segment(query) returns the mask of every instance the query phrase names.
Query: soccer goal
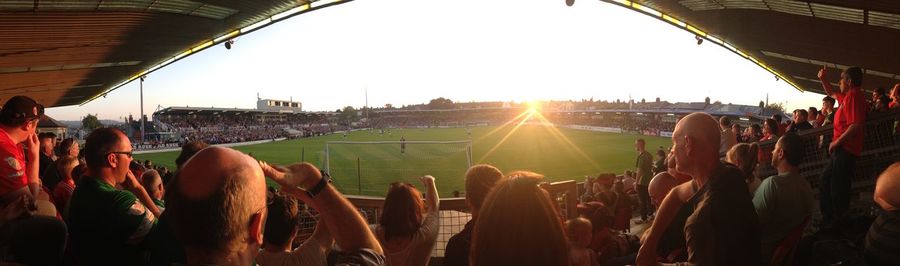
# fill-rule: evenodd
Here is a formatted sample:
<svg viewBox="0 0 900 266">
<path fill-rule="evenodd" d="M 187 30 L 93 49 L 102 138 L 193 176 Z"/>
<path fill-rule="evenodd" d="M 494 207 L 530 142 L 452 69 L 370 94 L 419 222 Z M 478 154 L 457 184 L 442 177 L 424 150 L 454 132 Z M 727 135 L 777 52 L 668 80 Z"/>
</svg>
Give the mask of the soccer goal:
<svg viewBox="0 0 900 266">
<path fill-rule="evenodd" d="M 424 175 L 432 175 L 440 179 L 461 179 L 472 164 L 472 144 L 470 140 L 461 141 L 330 141 L 325 144 L 324 168 L 330 173 L 336 183 L 350 192 L 356 192 L 366 195 L 383 195 L 389 185 L 394 182 L 404 182 L 419 185 L 415 178 Z"/>
</svg>

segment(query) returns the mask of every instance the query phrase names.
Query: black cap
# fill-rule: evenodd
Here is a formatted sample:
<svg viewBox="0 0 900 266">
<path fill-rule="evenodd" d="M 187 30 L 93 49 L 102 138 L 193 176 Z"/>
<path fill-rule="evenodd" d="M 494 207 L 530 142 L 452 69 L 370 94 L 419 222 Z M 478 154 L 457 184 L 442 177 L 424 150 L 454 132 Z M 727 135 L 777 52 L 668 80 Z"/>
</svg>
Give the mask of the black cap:
<svg viewBox="0 0 900 266">
<path fill-rule="evenodd" d="M 32 99 L 26 96 L 14 96 L 7 101 L 0 110 L 0 123 L 7 124 L 18 124 L 35 119 L 39 119 L 44 113 L 44 107 Z"/>
</svg>

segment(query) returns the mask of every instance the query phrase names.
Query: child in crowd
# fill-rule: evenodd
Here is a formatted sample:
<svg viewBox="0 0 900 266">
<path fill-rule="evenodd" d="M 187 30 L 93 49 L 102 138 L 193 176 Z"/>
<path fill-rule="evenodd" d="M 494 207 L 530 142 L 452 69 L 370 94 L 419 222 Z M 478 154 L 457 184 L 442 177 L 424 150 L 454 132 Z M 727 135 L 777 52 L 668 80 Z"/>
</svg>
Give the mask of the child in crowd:
<svg viewBox="0 0 900 266">
<path fill-rule="evenodd" d="M 598 259 L 597 255 L 593 250 L 589 248 L 592 240 L 592 223 L 587 219 L 580 217 L 578 218 L 571 219 L 566 222 L 566 230 L 570 247 L 569 251 L 570 261 L 570 265 L 575 266 L 595 266 L 600 265 Z"/>
<path fill-rule="evenodd" d="M 75 180 L 76 176 L 73 176 L 73 171 L 79 164 L 78 158 L 72 157 L 62 157 L 56 162 L 57 170 L 62 178 L 58 185 L 54 189 L 52 195 L 57 209 L 60 213 L 64 212 L 68 202 L 72 195 L 75 188 Z"/>
<path fill-rule="evenodd" d="M 625 232 L 630 232 L 630 221 L 632 214 L 632 207 L 633 203 L 629 195 L 625 191 L 623 181 L 618 181 L 614 183 L 613 192 L 617 195 L 614 209 L 613 229 Z"/>
<path fill-rule="evenodd" d="M 622 180 L 624 187 L 624 191 L 628 194 L 635 194 L 636 190 L 635 186 L 636 184 L 636 180 L 632 171 L 626 171 L 624 175 Z"/>
<path fill-rule="evenodd" d="M 615 174 L 601 174 L 595 179 L 594 184 L 594 193 L 593 197 L 595 201 L 601 202 L 606 206 L 611 209 L 615 208 L 614 206 L 616 202 L 616 194 L 612 190 L 612 185 L 615 179 Z"/>
</svg>

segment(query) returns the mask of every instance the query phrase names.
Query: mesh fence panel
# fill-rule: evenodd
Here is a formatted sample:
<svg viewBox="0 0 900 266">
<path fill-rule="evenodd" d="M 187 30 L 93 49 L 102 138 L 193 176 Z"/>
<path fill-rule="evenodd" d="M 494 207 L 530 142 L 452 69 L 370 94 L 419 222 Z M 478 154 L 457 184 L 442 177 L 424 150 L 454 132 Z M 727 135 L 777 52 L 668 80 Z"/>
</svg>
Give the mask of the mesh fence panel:
<svg viewBox="0 0 900 266">
<path fill-rule="evenodd" d="M 872 200 L 868 193 L 874 192 L 874 184 L 877 177 L 886 167 L 900 159 L 900 135 L 897 130 L 897 124 L 900 119 L 900 109 L 894 109 L 890 112 L 869 114 L 863 130 L 864 137 L 863 152 L 856 160 L 853 168 L 852 187 L 853 194 L 852 207 L 855 212 L 866 211 L 871 205 Z M 821 175 L 831 158 L 828 152 L 828 146 L 833 137 L 833 126 L 827 126 L 804 131 L 799 134 L 803 140 L 805 152 L 804 159 L 800 166 L 802 176 L 807 179 L 814 189 L 814 193 L 818 194 L 821 181 Z M 773 168 L 766 171 L 757 173 L 758 177 L 764 178 L 777 174 Z M 761 149 L 767 148 L 771 149 L 775 144 L 776 140 L 760 143 Z"/>
<path fill-rule="evenodd" d="M 444 256 L 447 243 L 451 237 L 464 229 L 466 223 L 470 221 L 472 217 L 465 202 L 465 198 L 445 198 L 440 201 L 440 226 L 435 248 L 432 252 L 432 257 L 440 258 Z M 577 194 L 575 181 L 565 181 L 551 184 L 545 188 L 554 200 L 559 204 L 560 216 L 565 219 L 572 218 L 576 215 Z M 384 198 L 348 196 L 349 200 L 356 206 L 369 224 L 377 224 Z M 300 234 L 295 241 L 298 245 L 310 237 L 315 228 L 318 218 L 318 213 L 312 209 L 301 213 L 302 219 Z"/>
</svg>

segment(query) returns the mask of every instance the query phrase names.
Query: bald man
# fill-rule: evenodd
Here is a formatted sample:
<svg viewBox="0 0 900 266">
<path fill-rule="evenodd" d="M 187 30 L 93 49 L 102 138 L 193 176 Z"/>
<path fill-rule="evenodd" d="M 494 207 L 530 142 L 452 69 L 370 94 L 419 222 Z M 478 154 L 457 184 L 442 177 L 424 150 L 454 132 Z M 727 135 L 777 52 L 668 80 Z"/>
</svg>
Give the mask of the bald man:
<svg viewBox="0 0 900 266">
<path fill-rule="evenodd" d="M 384 261 L 380 247 L 358 212 L 329 184 L 327 176 L 323 176 L 314 166 L 307 164 L 296 165 L 286 169 L 272 167 L 267 164 L 261 164 L 249 156 L 230 148 L 210 147 L 200 151 L 184 164 L 174 182 L 167 212 L 173 216 L 175 234 L 185 248 L 187 265 L 251 265 L 262 245 L 263 229 L 267 212 L 264 170 L 274 180 L 282 185 L 282 190 L 316 208 L 342 250 L 347 251 L 339 260 L 345 262 L 358 262 L 357 265 L 378 265 Z"/>
<path fill-rule="evenodd" d="M 676 171 L 692 176 L 692 181 L 676 186 L 663 201 L 651 228 L 640 249 L 637 260 L 638 265 L 656 265 L 656 252 L 662 235 L 674 220 L 678 211 L 686 208 L 692 211 L 685 223 L 684 229 L 689 263 L 697 265 L 757 265 L 760 259 L 760 242 L 758 221 L 750 195 L 746 191 L 745 179 L 743 173 L 732 165 L 724 164 L 719 160 L 720 132 L 716 120 L 710 115 L 703 113 L 693 113 L 681 119 L 676 126 L 673 136 L 673 151 L 676 162 Z"/>
<path fill-rule="evenodd" d="M 165 204 L 163 198 L 165 191 L 161 176 L 159 172 L 155 170 L 146 170 L 142 175 L 141 180 L 142 184 L 154 203 L 161 212 L 163 212 L 165 208 Z"/>
<path fill-rule="evenodd" d="M 900 248 L 897 248 L 897 243 L 900 243 L 900 209 L 900 195 L 896 192 L 900 190 L 900 162 L 896 162 L 887 168 L 879 177 L 877 181 L 874 196 L 874 200 L 881 208 L 881 212 L 871 226 L 865 240 L 865 259 L 869 265 L 887 265 L 896 264 L 900 259 Z"/>
<path fill-rule="evenodd" d="M 660 173 L 654 177 L 649 186 L 649 192 L 652 200 L 658 209 L 661 203 L 671 190 L 683 183 L 690 181 L 691 177 L 676 171 L 677 165 L 674 157 L 674 153 L 669 153 L 666 160 L 667 171 Z M 657 250 L 658 253 L 666 257 L 676 251 L 684 250 L 685 246 L 685 239 L 683 230 L 685 222 L 690 215 L 692 210 L 688 208 L 681 208 L 677 213 L 668 226 L 668 228 L 661 237 Z M 686 256 L 683 252 L 679 252 L 673 259 L 677 261 L 681 261 L 686 260 Z"/>
<path fill-rule="evenodd" d="M 669 154 L 665 159 L 665 165 L 667 171 L 661 172 L 654 176 L 648 187 L 649 196 L 655 208 L 658 208 L 665 197 L 674 187 L 690 180 L 690 177 L 676 171 L 676 163 L 673 155 Z"/>
<path fill-rule="evenodd" d="M 177 238 L 185 246 L 187 265 L 251 265 L 262 242 L 262 233 L 266 212 L 265 182 L 262 171 L 256 162 L 250 157 L 231 149 L 215 147 L 202 150 L 186 163 L 176 178 L 168 212 L 172 212 L 174 228 Z"/>
</svg>

